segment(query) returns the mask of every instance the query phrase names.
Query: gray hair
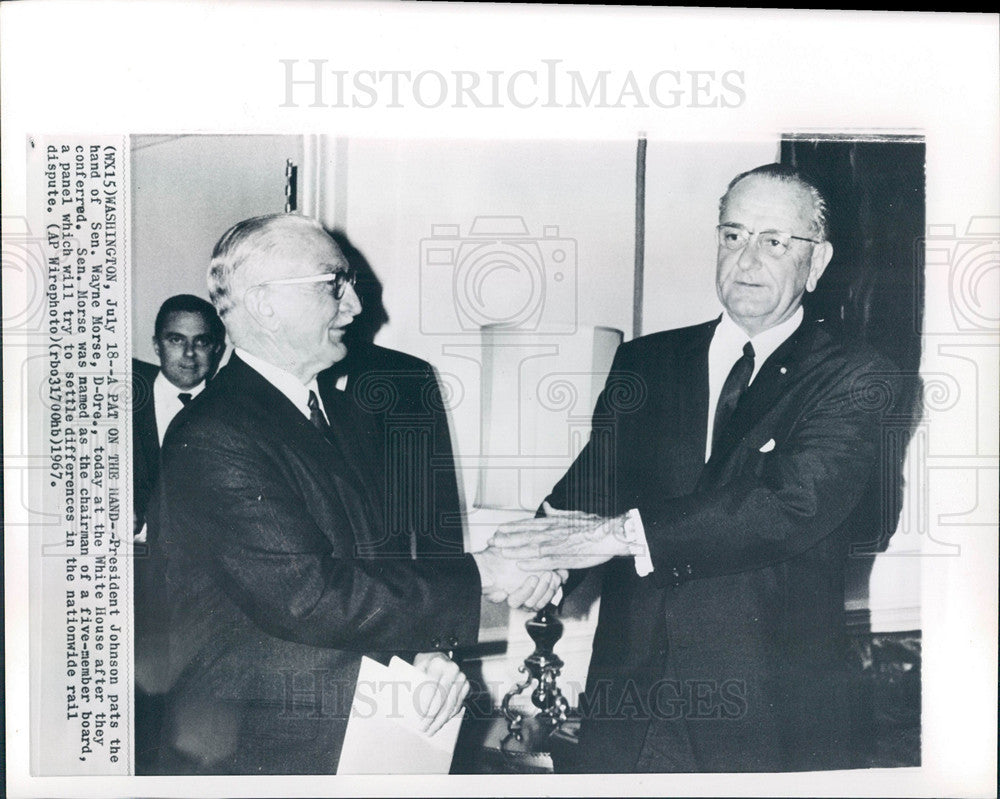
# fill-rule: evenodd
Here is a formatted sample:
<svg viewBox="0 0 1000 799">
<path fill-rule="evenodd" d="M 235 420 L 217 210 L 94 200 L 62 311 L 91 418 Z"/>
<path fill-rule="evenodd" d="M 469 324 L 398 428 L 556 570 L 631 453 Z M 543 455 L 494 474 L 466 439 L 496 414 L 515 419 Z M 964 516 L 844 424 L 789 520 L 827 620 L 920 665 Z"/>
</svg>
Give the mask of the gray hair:
<svg viewBox="0 0 1000 799">
<path fill-rule="evenodd" d="M 726 191 L 720 200 L 720 218 L 725 216 L 731 192 L 743 180 L 752 177 L 759 177 L 794 186 L 807 196 L 812 206 L 811 232 L 821 241 L 825 241 L 828 235 L 827 212 L 826 200 L 816 186 L 798 170 L 786 165 L 773 163 L 763 165 L 738 175 L 730 181 Z"/>
<path fill-rule="evenodd" d="M 255 217 L 239 222 L 224 233 L 213 249 L 212 258 L 207 274 L 207 280 L 211 300 L 222 319 L 235 307 L 234 285 L 245 279 L 248 264 L 253 264 L 282 245 L 286 234 L 297 231 L 312 230 L 325 234 L 323 227 L 314 219 L 297 214 L 279 213 Z"/>
</svg>

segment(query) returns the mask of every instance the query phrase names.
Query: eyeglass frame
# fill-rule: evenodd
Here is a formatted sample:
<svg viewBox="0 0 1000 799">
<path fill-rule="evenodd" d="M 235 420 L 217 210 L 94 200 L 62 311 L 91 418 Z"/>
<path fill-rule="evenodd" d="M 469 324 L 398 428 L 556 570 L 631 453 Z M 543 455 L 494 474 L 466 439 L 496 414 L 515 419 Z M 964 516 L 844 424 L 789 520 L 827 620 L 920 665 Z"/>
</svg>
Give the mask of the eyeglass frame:
<svg viewBox="0 0 1000 799">
<path fill-rule="evenodd" d="M 794 240 L 803 241 L 815 244 L 819 244 L 823 241 L 795 235 L 778 230 L 772 230 L 752 231 L 738 223 L 721 223 L 716 226 L 717 233 L 721 234 L 724 228 L 729 228 L 747 233 L 747 242 L 741 246 L 735 247 L 730 247 L 723 242 L 720 237 L 719 245 L 730 251 L 734 252 L 749 245 L 750 240 L 753 236 L 757 236 L 757 247 L 760 248 L 760 237 L 764 234 L 778 234 L 782 236 L 787 236 L 789 240 Z M 784 245 L 787 253 L 788 244 Z"/>
<path fill-rule="evenodd" d="M 301 285 L 325 282 L 335 282 L 333 294 L 334 299 L 339 301 L 343 298 L 348 282 L 353 288 L 356 284 L 358 275 L 356 269 L 349 265 L 331 272 L 326 272 L 303 276 L 271 280 L 258 283 L 253 287 L 259 287 L 275 285 Z"/>
</svg>

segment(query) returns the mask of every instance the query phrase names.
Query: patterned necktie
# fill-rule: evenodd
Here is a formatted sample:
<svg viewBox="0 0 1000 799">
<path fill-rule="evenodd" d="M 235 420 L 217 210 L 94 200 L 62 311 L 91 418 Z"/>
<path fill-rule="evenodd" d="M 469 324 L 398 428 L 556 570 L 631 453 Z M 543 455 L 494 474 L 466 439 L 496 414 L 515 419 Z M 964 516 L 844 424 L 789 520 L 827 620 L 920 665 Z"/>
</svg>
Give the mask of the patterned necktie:
<svg viewBox="0 0 1000 799">
<path fill-rule="evenodd" d="M 192 393 L 183 392 L 178 394 L 178 398 L 181 402 L 184 407 L 192 400 Z"/>
<path fill-rule="evenodd" d="M 318 399 L 314 391 L 310 390 L 308 400 L 308 405 L 310 412 L 310 421 L 320 432 L 325 434 L 329 429 L 329 425 L 319 405 Z"/>
<path fill-rule="evenodd" d="M 747 387 L 754 368 L 754 359 L 755 355 L 752 345 L 748 340 L 743 349 L 743 354 L 734 364 L 723 385 L 714 416 L 712 443 L 712 451 L 714 452 L 722 439 L 723 433 L 731 418 L 740 398 Z"/>
</svg>

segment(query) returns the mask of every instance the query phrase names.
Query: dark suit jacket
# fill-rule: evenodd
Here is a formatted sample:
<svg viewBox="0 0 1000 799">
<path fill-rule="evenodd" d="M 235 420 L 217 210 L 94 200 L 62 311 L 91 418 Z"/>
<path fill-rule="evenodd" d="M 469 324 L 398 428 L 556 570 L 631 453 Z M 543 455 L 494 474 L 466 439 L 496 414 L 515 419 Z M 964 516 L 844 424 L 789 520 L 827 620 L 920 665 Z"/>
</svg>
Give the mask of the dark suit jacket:
<svg viewBox="0 0 1000 799">
<path fill-rule="evenodd" d="M 153 385 L 160 371 L 158 366 L 132 359 L 132 382 L 133 506 L 136 522 L 135 533 L 140 531 L 145 521 L 146 509 L 159 472 L 159 441 L 153 395 Z"/>
<path fill-rule="evenodd" d="M 163 445 L 159 485 L 148 513 L 159 614 L 137 621 L 136 679 L 153 689 L 168 690 L 165 739 L 173 759 L 164 770 L 198 773 L 332 773 L 336 769 L 361 655 L 448 649 L 476 642 L 480 597 L 479 576 L 471 557 L 429 561 L 358 556 L 384 539 L 377 471 L 368 457 L 364 429 L 341 394 L 324 391 L 322 399 L 333 424 L 329 435 L 323 436 L 285 396 L 235 356 L 206 389 L 174 419 Z"/>
<path fill-rule="evenodd" d="M 383 526 L 387 539 L 379 544 L 379 555 L 410 555 L 414 557 L 461 556 L 464 551 L 462 513 L 447 414 L 440 384 L 432 365 L 408 354 L 371 344 L 351 346 L 348 357 L 318 375 L 319 386 L 326 392 L 334 391 L 338 376 L 347 375 L 348 382 L 344 393 L 367 427 L 384 488 Z"/>
<path fill-rule="evenodd" d="M 590 771 L 779 770 L 846 767 L 847 731 L 844 661 L 844 573 L 849 541 L 873 522 L 863 501 L 870 481 L 880 479 L 880 424 L 890 399 L 899 392 L 895 368 L 871 350 L 850 351 L 839 345 L 825 323 L 806 322 L 765 362 L 735 411 L 724 441 L 705 464 L 709 344 L 718 321 L 643 337 L 620 347 L 596 410 L 591 440 L 548 499 L 554 506 L 615 515 L 637 507 L 642 518 L 655 571 L 639 579 L 630 557 L 607 564 L 586 696 L 581 701 L 581 740 L 576 757 L 560 767 Z"/>
</svg>

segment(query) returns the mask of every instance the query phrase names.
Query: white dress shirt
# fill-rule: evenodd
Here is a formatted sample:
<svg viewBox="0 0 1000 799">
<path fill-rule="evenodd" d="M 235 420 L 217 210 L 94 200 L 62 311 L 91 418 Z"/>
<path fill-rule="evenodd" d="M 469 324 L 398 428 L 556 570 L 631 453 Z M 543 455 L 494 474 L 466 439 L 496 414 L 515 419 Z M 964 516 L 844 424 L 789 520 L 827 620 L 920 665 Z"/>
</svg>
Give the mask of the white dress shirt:
<svg viewBox="0 0 1000 799">
<path fill-rule="evenodd" d="M 308 401 L 310 391 L 315 392 L 320 408 L 329 423 L 329 418 L 319 393 L 317 381 L 315 377 L 307 384 L 303 384 L 299 379 L 287 371 L 237 347 L 235 352 L 241 360 L 260 374 L 294 404 L 308 420 L 311 416 Z"/>
<path fill-rule="evenodd" d="M 154 381 L 153 390 L 154 409 L 159 442 L 161 446 L 166 432 L 169 425 L 178 412 L 184 407 L 184 403 L 179 399 L 179 395 L 183 393 L 191 394 L 192 399 L 200 393 L 205 387 L 205 381 L 190 389 L 180 389 L 169 381 L 161 370 Z"/>
<path fill-rule="evenodd" d="M 716 328 L 709 349 L 709 398 L 707 422 L 706 461 L 710 458 L 714 424 L 714 416 L 723 385 L 734 364 L 743 354 L 743 349 L 748 340 L 754 347 L 754 369 L 750 379 L 751 383 L 765 361 L 797 329 L 803 318 L 803 310 L 801 306 L 788 320 L 751 338 L 725 313 Z M 637 509 L 632 509 L 627 514 L 624 526 L 625 537 L 634 556 L 635 567 L 639 576 L 645 576 L 654 570 L 650 556 L 642 521 Z"/>
<path fill-rule="evenodd" d="M 803 318 L 803 310 L 801 306 L 789 319 L 751 338 L 725 313 L 717 326 L 709 348 L 709 399 L 707 420 L 706 461 L 710 458 L 714 428 L 714 417 L 723 385 L 734 364 L 743 354 L 743 349 L 748 340 L 754 347 L 754 370 L 750 379 L 751 383 L 765 361 L 799 326 Z"/>
</svg>

